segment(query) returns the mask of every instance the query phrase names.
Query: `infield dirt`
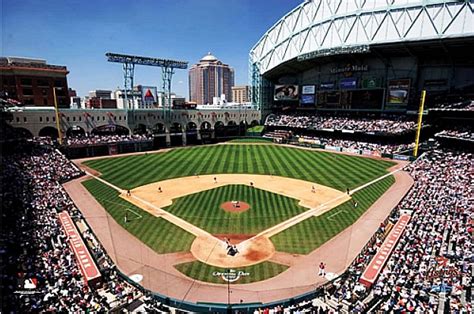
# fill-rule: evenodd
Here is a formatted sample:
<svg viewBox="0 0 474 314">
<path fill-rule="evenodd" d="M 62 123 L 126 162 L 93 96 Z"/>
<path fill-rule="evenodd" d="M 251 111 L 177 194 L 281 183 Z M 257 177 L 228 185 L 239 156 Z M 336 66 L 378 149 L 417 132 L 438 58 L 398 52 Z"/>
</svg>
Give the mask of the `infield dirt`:
<svg viewBox="0 0 474 314">
<path fill-rule="evenodd" d="M 164 218 L 196 236 L 190 251 L 197 260 L 217 267 L 243 267 L 257 264 L 270 259 L 275 252 L 274 244 L 268 239 L 273 235 L 314 215 L 320 215 L 336 206 L 350 199 L 350 196 L 338 190 L 306 181 L 284 177 L 268 175 L 234 174 L 214 174 L 176 178 L 157 182 L 132 189 L 130 197 L 123 190 L 120 196 L 126 200 L 158 217 Z M 171 205 L 174 199 L 187 195 L 231 184 L 241 184 L 294 198 L 299 200 L 299 205 L 311 209 L 289 219 L 288 223 L 283 222 L 259 234 L 237 244 L 239 254 L 235 256 L 227 256 L 226 244 L 223 240 L 167 212 L 161 208 Z"/>
</svg>

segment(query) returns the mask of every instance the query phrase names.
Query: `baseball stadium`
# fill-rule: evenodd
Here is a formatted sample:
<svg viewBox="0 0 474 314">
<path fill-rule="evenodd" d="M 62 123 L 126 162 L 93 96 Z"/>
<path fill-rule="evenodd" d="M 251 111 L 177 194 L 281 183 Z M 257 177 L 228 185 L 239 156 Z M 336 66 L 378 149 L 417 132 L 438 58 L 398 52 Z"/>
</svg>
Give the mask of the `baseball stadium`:
<svg viewBox="0 0 474 314">
<path fill-rule="evenodd" d="M 473 208 L 474 90 L 474 3 L 470 1 L 305 1 L 278 20 L 249 51 L 250 105 L 216 108 L 104 109 L 29 108 L 2 92 L 2 246 L 2 312 L 51 312 L 278 313 L 358 313 L 375 312 L 472 313 L 473 238 L 474 216 Z M 18 67 L 17 63 L 2 63 L 2 89 L 7 89 L 9 68 Z M 145 57 L 135 57 L 137 64 L 146 65 Z M 127 103 L 127 77 L 125 73 L 125 99 Z M 129 58 L 108 53 L 106 57 Z"/>
</svg>

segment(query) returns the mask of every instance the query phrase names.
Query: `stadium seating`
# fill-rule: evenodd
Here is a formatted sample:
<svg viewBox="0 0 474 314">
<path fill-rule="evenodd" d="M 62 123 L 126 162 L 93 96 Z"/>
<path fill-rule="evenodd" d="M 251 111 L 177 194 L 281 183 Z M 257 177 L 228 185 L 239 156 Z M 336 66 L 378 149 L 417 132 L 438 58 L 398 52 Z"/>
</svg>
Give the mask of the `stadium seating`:
<svg viewBox="0 0 474 314">
<path fill-rule="evenodd" d="M 45 143 L 44 138 L 18 146 L 14 155 L 2 156 L 3 173 L 2 178 L 3 204 L 2 221 L 10 223 L 3 224 L 1 232 L 2 252 L 2 277 L 1 285 L 3 308 L 8 311 L 23 313 L 50 311 L 68 312 L 107 311 L 122 308 L 138 301 L 142 308 L 151 311 L 164 307 L 155 301 L 148 299 L 145 304 L 143 293 L 119 277 L 112 262 L 108 257 L 94 234 L 87 228 L 84 219 L 60 184 L 82 175 L 81 171 L 58 151 Z M 68 212 L 78 225 L 83 224 L 83 235 L 95 260 L 99 265 L 103 279 L 102 286 L 97 289 L 93 289 L 84 284 L 84 279 L 66 235 L 58 220 L 58 213 L 64 210 Z"/>
<path fill-rule="evenodd" d="M 94 135 L 86 137 L 87 136 L 81 137 L 70 137 L 66 139 L 64 144 L 71 147 L 78 146 L 87 146 L 94 145 L 109 144 L 129 142 L 133 142 L 148 141 L 152 139 L 152 137 L 145 135 L 140 135 Z"/>
<path fill-rule="evenodd" d="M 264 138 L 271 138 L 278 143 L 287 143 L 301 145 L 307 144 L 311 145 L 312 144 L 337 147 L 343 148 L 349 151 L 375 151 L 386 154 L 397 154 L 409 151 L 414 148 L 414 143 L 404 144 L 389 144 L 373 143 L 361 141 L 337 139 L 333 138 L 303 135 L 299 135 L 293 136 L 291 131 L 277 130 L 276 131 L 268 132 L 263 135 Z"/>
<path fill-rule="evenodd" d="M 436 134 L 436 137 L 440 137 L 451 138 L 455 139 L 460 140 L 474 141 L 474 134 L 472 130 L 472 127 L 452 127 L 452 128 L 445 130 L 442 131 Z"/>
<path fill-rule="evenodd" d="M 345 273 L 317 290 L 322 297 L 303 301 L 286 308 L 280 305 L 271 308 L 272 313 L 309 312 L 324 312 L 342 309 L 354 312 L 375 311 L 418 311 L 432 313 L 439 311 L 469 312 L 472 286 L 473 242 L 472 237 L 474 216 L 472 202 L 473 187 L 472 154 L 444 149 L 428 152 L 407 167 L 415 181 L 414 185 L 397 207 L 377 231 Z M 2 272 L 4 276 L 1 286 L 4 304 L 8 304 L 7 310 L 22 312 L 43 311 L 108 311 L 130 307 L 150 311 L 158 310 L 165 311 L 169 309 L 123 279 L 80 213 L 62 187 L 62 183 L 82 175 L 80 170 L 44 139 L 36 139 L 18 146 L 15 154 L 2 156 L 3 172 L 3 205 L 2 220 L 11 222 L 1 230 L 2 250 Z M 67 211 L 82 231 L 82 235 L 101 271 L 103 279 L 101 287 L 95 290 L 84 284 L 82 274 L 56 214 L 63 210 Z M 378 250 L 402 211 L 411 213 L 411 219 L 399 242 L 374 285 L 368 288 L 359 281 L 362 273 Z M 381 148 L 370 144 L 320 138 L 319 141 L 335 145 L 363 148 Z M 448 276 L 439 276 L 432 270 L 441 260 L 450 271 Z"/>
<path fill-rule="evenodd" d="M 416 122 L 405 117 L 398 117 L 396 116 L 384 118 L 378 118 L 369 116 L 365 117 L 352 117 L 340 115 L 324 115 L 320 114 L 308 115 L 291 114 L 293 115 L 279 114 L 281 115 L 269 115 L 265 123 L 266 126 L 287 127 L 304 129 L 321 130 L 328 129 L 354 131 L 365 133 L 371 132 L 376 133 L 399 134 L 416 129 Z"/>
</svg>

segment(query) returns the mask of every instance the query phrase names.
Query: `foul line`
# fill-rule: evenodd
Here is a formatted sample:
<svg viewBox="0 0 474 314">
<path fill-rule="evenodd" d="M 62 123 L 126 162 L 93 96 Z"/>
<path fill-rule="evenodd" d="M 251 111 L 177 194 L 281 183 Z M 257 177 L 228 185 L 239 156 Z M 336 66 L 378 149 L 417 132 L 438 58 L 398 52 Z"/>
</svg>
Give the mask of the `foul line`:
<svg viewBox="0 0 474 314">
<path fill-rule="evenodd" d="M 343 212 L 348 212 L 345 210 L 340 210 L 336 212 L 327 217 L 328 220 L 335 220 L 331 218 Z"/>
<path fill-rule="evenodd" d="M 244 242 L 251 241 L 261 236 L 265 236 L 269 238 L 303 221 L 314 215 L 318 211 L 326 207 L 330 203 L 338 201 L 347 196 L 347 194 L 343 194 L 333 199 L 325 202 L 314 208 L 308 210 L 300 214 L 269 228 L 250 238 L 239 243 L 241 246 Z M 159 216 L 187 231 L 197 236 L 203 235 L 209 238 L 222 242 L 224 241 L 215 237 L 209 233 L 178 217 L 136 196 L 132 195 L 130 196 L 146 205 L 157 210 Z M 392 171 L 349 191 L 348 195 L 351 195 L 377 182 L 404 169 L 403 165 L 401 168 Z M 114 189 L 122 193 L 126 193 L 126 190 L 121 189 L 103 179 L 96 176 L 85 170 L 86 174 L 96 179 Z"/>
<path fill-rule="evenodd" d="M 156 210 L 158 212 L 155 215 L 162 218 L 186 231 L 190 232 L 192 234 L 197 237 L 202 236 L 210 238 L 218 241 L 223 243 L 224 241 L 215 237 L 206 231 L 201 229 L 198 227 L 154 205 L 149 202 L 138 197 L 132 194 L 131 197 L 148 206 Z M 121 193 L 126 193 L 128 190 L 121 189 L 103 179 L 96 176 L 92 174 L 87 171 L 85 171 L 86 174 L 96 179 L 112 188 L 117 191 Z"/>
<path fill-rule="evenodd" d="M 138 218 L 139 219 L 143 218 L 144 217 L 135 211 L 131 209 L 125 205 L 121 204 L 117 202 L 114 202 L 104 198 L 96 198 L 96 199 L 101 201 L 110 203 L 115 205 L 118 206 L 124 207 L 125 212 L 126 211 L 129 211 L 136 215 Z"/>
<path fill-rule="evenodd" d="M 322 209 L 331 203 L 339 200 L 347 196 L 347 194 L 343 194 L 316 207 L 302 213 L 278 224 L 267 229 L 261 232 L 253 237 L 241 242 L 241 244 L 247 241 L 253 240 L 253 239 L 258 237 L 265 236 L 269 238 L 299 223 L 313 216 L 318 211 Z M 349 195 L 359 191 L 377 182 L 402 170 L 403 170 L 404 166 L 400 168 L 392 171 L 382 176 L 360 186 L 354 189 L 349 191 Z"/>
</svg>

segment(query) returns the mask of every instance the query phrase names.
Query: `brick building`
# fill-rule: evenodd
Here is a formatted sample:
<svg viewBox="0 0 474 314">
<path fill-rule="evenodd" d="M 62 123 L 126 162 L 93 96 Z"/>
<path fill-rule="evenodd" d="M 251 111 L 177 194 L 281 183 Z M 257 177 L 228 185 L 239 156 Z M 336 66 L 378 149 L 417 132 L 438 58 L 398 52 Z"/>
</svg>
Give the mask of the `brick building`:
<svg viewBox="0 0 474 314">
<path fill-rule="evenodd" d="M 69 108 L 70 104 L 70 98 L 68 94 L 68 90 L 67 75 L 69 72 L 65 66 L 52 65 L 47 64 L 45 60 L 14 57 L 0 57 L 0 92 L 8 98 L 19 101 L 21 104 L 31 106 L 54 106 L 53 88 L 56 88 L 56 92 L 59 108 Z"/>
<path fill-rule="evenodd" d="M 249 102 L 249 98 L 250 86 L 246 85 L 242 86 L 233 86 L 232 89 L 232 101 L 236 103 L 244 103 Z"/>
</svg>

